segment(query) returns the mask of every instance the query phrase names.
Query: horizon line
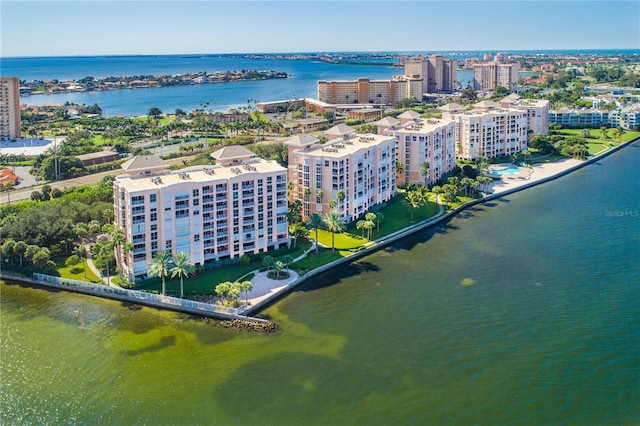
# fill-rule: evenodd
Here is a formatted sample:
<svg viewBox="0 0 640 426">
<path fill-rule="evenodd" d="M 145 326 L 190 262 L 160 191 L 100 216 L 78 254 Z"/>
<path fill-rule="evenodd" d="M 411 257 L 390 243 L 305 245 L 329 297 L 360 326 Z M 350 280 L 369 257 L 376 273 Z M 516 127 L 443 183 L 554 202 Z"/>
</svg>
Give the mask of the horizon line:
<svg viewBox="0 0 640 426">
<path fill-rule="evenodd" d="M 349 50 L 331 51 L 327 50 L 319 51 L 293 51 L 271 52 L 241 52 L 197 53 L 116 53 L 92 54 L 76 54 L 42 55 L 0 56 L 0 59 L 55 58 L 69 58 L 73 57 L 77 58 L 90 57 L 142 57 L 147 56 L 151 57 L 156 56 L 217 56 L 240 55 L 270 55 L 321 54 L 352 53 L 350 54 L 373 54 L 377 53 L 396 54 L 439 53 L 447 52 L 454 53 L 458 53 L 521 52 L 587 52 L 610 51 L 634 51 L 640 55 L 640 48 L 566 48 L 540 49 L 530 48 L 528 49 L 456 49 L 434 50 L 373 50 L 369 51 L 365 50 Z"/>
</svg>

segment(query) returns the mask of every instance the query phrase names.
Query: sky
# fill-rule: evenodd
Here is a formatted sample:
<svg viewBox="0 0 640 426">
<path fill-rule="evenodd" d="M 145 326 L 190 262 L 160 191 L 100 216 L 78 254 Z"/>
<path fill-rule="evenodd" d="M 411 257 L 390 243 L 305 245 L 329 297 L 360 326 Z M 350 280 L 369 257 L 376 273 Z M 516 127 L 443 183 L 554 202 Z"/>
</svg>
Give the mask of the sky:
<svg viewBox="0 0 640 426">
<path fill-rule="evenodd" d="M 547 50 L 556 49 L 640 49 L 640 1 L 445 1 L 426 0 L 398 1 L 345 0 L 341 1 L 161 1 L 58 1 L 0 0 L 0 57 L 136 54 L 314 52 L 361 51 Z"/>
</svg>

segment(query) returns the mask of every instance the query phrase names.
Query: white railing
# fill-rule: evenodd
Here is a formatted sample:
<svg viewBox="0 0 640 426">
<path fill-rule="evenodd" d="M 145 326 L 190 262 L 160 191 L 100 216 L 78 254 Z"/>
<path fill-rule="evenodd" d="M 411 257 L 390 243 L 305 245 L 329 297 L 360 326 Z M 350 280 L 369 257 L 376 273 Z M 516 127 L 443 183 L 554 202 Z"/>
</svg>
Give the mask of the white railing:
<svg viewBox="0 0 640 426">
<path fill-rule="evenodd" d="M 204 313 L 220 313 L 230 315 L 239 315 L 239 310 L 235 308 L 225 307 L 217 305 L 169 296 L 165 296 L 157 294 L 140 291 L 114 287 L 109 287 L 104 285 L 47 275 L 39 273 L 34 273 L 34 277 L 39 281 L 72 287 L 78 287 L 90 291 L 95 294 L 114 295 L 123 296 L 128 298 L 133 302 L 138 301 L 155 303 L 157 304 L 198 310 Z"/>
</svg>

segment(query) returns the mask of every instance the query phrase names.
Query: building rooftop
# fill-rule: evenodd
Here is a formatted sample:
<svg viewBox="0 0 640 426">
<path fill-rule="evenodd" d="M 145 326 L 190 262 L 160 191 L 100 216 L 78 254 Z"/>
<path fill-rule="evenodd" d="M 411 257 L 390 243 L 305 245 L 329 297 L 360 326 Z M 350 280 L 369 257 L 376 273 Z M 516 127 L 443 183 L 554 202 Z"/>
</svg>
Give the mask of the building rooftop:
<svg viewBox="0 0 640 426">
<path fill-rule="evenodd" d="M 116 180 L 118 184 L 129 192 L 142 191 L 146 191 L 152 189 L 157 189 L 161 190 L 187 182 L 200 184 L 213 183 L 217 181 L 227 181 L 232 178 L 243 175 L 247 176 L 272 172 L 280 172 L 285 173 L 287 170 L 275 161 L 255 158 L 237 165 L 229 166 L 195 166 L 173 171 L 166 171 L 162 173 L 151 176 L 133 176 L 128 174 L 116 176 Z"/>
<path fill-rule="evenodd" d="M 294 152 L 303 152 L 310 155 L 315 155 L 323 157 L 329 157 L 340 158 L 357 152 L 363 149 L 367 149 L 386 141 L 392 141 L 395 145 L 395 137 L 391 136 L 368 134 L 360 135 L 353 134 L 332 140 L 324 144 L 309 145 Z"/>
<path fill-rule="evenodd" d="M 255 153 L 241 146 L 237 145 L 233 145 L 224 147 L 213 152 L 210 156 L 217 160 L 230 160 L 246 158 L 254 157 Z"/>
<path fill-rule="evenodd" d="M 464 109 L 465 108 L 461 105 L 456 103 L 449 103 L 447 104 L 442 106 L 438 108 L 439 110 L 447 112 L 454 112 L 463 111 Z"/>
<path fill-rule="evenodd" d="M 403 127 L 399 128 L 395 130 L 397 132 L 428 133 L 441 128 L 450 124 L 454 122 L 453 120 L 440 119 L 432 118 L 428 118 L 422 120 L 410 122 Z"/>
<path fill-rule="evenodd" d="M 159 157 L 154 155 L 146 155 L 144 156 L 136 156 L 122 164 L 121 167 L 128 173 L 134 173 L 147 170 L 164 168 L 170 165 Z"/>
<path fill-rule="evenodd" d="M 415 111 L 411 110 L 407 110 L 398 116 L 398 118 L 402 119 L 406 119 L 413 120 L 420 117 L 420 114 Z"/>
<path fill-rule="evenodd" d="M 355 130 L 351 127 L 345 124 L 339 124 L 329 129 L 324 132 L 325 135 L 334 136 L 342 136 L 355 133 Z"/>
<path fill-rule="evenodd" d="M 387 116 L 375 122 L 374 124 L 378 126 L 387 126 L 391 127 L 400 124 L 400 121 L 390 116 Z"/>
<path fill-rule="evenodd" d="M 284 145 L 291 146 L 304 146 L 315 143 L 319 143 L 319 139 L 309 134 L 303 133 L 295 135 L 289 138 L 284 141 Z"/>
</svg>

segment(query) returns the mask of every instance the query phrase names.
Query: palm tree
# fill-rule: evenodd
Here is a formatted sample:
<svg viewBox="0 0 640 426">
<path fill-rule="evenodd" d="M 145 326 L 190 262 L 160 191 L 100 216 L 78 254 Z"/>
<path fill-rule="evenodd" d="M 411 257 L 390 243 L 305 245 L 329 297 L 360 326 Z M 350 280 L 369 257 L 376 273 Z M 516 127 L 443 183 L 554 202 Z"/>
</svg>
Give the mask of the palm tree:
<svg viewBox="0 0 640 426">
<path fill-rule="evenodd" d="M 366 228 L 368 232 L 368 239 L 371 239 L 371 234 L 372 230 L 375 226 L 377 218 L 376 214 L 371 212 L 365 215 L 366 222 L 365 226 L 365 230 Z"/>
<path fill-rule="evenodd" d="M 194 267 L 190 263 L 189 255 L 185 252 L 179 252 L 173 259 L 174 266 L 170 270 L 171 274 L 171 278 L 180 277 L 180 297 L 183 298 L 183 279 L 193 273 Z"/>
<path fill-rule="evenodd" d="M 421 166 L 420 171 L 421 176 L 423 176 L 424 180 L 424 184 L 426 187 L 427 183 L 427 178 L 429 171 L 430 165 L 429 163 L 425 161 Z"/>
<path fill-rule="evenodd" d="M 224 305 L 224 300 L 228 298 L 232 287 L 233 283 L 229 281 L 225 281 L 227 282 L 219 283 L 215 288 L 215 293 L 223 298 L 223 303 Z"/>
<path fill-rule="evenodd" d="M 241 282 L 238 285 L 241 290 L 245 292 L 245 304 L 248 305 L 248 292 L 252 290 L 253 286 L 251 281 L 246 280 Z"/>
<path fill-rule="evenodd" d="M 346 197 L 346 194 L 344 190 L 340 189 L 339 191 L 338 189 L 336 196 L 341 205 L 342 204 Z"/>
<path fill-rule="evenodd" d="M 293 257 L 290 255 L 286 255 L 282 257 L 282 261 L 284 264 L 286 269 L 289 269 L 289 265 L 293 262 Z"/>
<path fill-rule="evenodd" d="M 608 139 L 608 130 L 606 126 L 602 126 L 600 129 L 601 133 L 600 138 L 604 141 Z"/>
<path fill-rule="evenodd" d="M 361 235 L 363 239 L 364 237 L 364 232 L 365 226 L 364 226 L 366 221 L 364 220 L 358 220 L 356 223 L 356 229 L 360 230 L 362 231 Z"/>
<path fill-rule="evenodd" d="M 334 209 L 336 207 L 337 203 L 335 199 L 331 199 L 330 201 L 329 199 L 328 205 L 330 209 Z"/>
<path fill-rule="evenodd" d="M 268 255 L 264 257 L 262 262 L 263 266 L 267 267 L 267 271 L 269 271 L 273 265 L 274 261 L 274 259 L 272 256 Z"/>
<path fill-rule="evenodd" d="M 274 270 L 276 273 L 276 278 L 279 278 L 280 272 L 284 267 L 284 263 L 281 261 L 276 261 L 274 264 Z"/>
<path fill-rule="evenodd" d="M 375 223 L 376 221 L 377 231 L 379 232 L 380 225 L 384 220 L 384 214 L 380 213 L 382 212 L 379 212 L 375 213 L 376 218 Z"/>
<path fill-rule="evenodd" d="M 319 247 L 318 238 L 318 230 L 323 224 L 324 223 L 321 214 L 315 212 L 311 215 L 310 220 L 310 226 L 312 226 L 315 230 L 315 237 L 316 245 L 315 250 L 317 254 L 318 252 Z"/>
<path fill-rule="evenodd" d="M 86 271 L 85 260 L 87 257 L 87 248 L 82 245 L 78 246 L 73 249 L 73 254 L 77 256 L 82 261 L 84 276 L 85 280 L 87 278 Z"/>
<path fill-rule="evenodd" d="M 619 143 L 621 140 L 622 136 L 625 132 L 625 130 L 621 127 L 617 127 L 615 130 Z"/>
<path fill-rule="evenodd" d="M 327 229 L 329 231 L 332 233 L 332 252 L 335 252 L 335 233 L 337 232 L 339 233 L 344 231 L 346 225 L 344 221 L 338 212 L 332 210 L 324 216 L 324 222 Z"/>
<path fill-rule="evenodd" d="M 159 251 L 153 256 L 152 263 L 148 269 L 148 274 L 152 276 L 157 276 L 161 278 L 162 284 L 162 290 L 161 294 L 165 296 L 165 279 L 169 274 L 169 264 L 171 260 L 171 253 L 164 251 Z"/>
<path fill-rule="evenodd" d="M 415 191 L 410 191 L 406 193 L 404 202 L 410 209 L 410 219 L 413 220 L 413 210 L 419 208 L 422 202 L 422 198 L 418 192 L 414 190 Z"/>
<path fill-rule="evenodd" d="M 322 199 L 325 191 L 322 189 L 318 189 L 316 192 L 317 202 L 322 203 Z"/>
</svg>

